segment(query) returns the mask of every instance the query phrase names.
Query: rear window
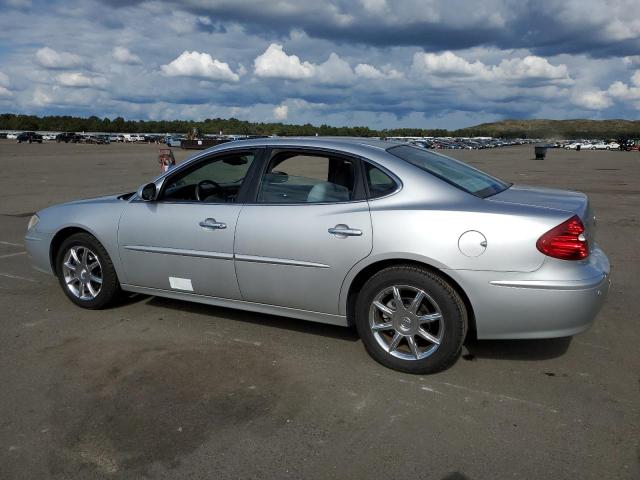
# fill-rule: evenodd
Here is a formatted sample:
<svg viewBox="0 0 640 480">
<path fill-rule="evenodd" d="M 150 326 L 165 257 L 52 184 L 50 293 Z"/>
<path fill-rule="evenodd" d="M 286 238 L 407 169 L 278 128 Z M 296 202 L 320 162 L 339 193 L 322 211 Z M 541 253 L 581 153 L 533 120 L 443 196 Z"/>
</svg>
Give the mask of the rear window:
<svg viewBox="0 0 640 480">
<path fill-rule="evenodd" d="M 394 180 L 388 175 L 378 168 L 368 163 L 365 163 L 366 178 L 369 189 L 369 198 L 372 199 L 384 196 L 394 192 L 398 187 Z"/>
<path fill-rule="evenodd" d="M 481 198 L 486 198 L 506 190 L 511 184 L 503 181 L 452 158 L 415 147 L 403 145 L 387 148 L 389 153 L 445 181 L 458 188 Z"/>
</svg>

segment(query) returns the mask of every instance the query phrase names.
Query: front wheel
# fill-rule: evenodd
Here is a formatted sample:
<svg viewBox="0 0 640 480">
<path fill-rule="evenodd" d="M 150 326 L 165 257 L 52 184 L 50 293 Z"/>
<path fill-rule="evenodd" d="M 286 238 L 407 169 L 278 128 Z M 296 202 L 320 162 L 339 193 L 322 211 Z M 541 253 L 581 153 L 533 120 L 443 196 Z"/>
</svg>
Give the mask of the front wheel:
<svg viewBox="0 0 640 480">
<path fill-rule="evenodd" d="M 107 252 L 99 241 L 89 233 L 77 233 L 64 240 L 57 254 L 56 266 L 59 282 L 64 292 L 71 301 L 81 307 L 91 309 L 100 309 L 105 307 L 116 299 L 120 292 L 120 285 L 112 262 Z"/>
<path fill-rule="evenodd" d="M 445 370 L 457 360 L 467 331 L 467 313 L 463 302 L 458 294 L 445 279 L 426 269 L 408 265 L 385 268 L 369 279 L 358 295 L 356 309 L 356 327 L 367 351 L 375 360 L 387 367 L 408 373 L 427 374 Z"/>
</svg>

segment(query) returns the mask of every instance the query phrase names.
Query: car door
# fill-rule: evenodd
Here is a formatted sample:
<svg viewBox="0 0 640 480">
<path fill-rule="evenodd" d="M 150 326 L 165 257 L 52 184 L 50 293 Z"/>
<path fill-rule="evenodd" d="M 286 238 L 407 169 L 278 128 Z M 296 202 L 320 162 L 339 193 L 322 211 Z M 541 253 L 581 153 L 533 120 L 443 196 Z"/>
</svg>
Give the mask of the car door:
<svg viewBox="0 0 640 480">
<path fill-rule="evenodd" d="M 321 150 L 279 149 L 271 152 L 258 182 L 254 195 L 255 203 L 245 205 L 238 220 L 235 251 L 236 270 L 243 299 L 247 301 L 338 315 L 339 296 L 342 283 L 348 272 L 357 262 L 368 255 L 372 248 L 371 221 L 361 176 L 360 160 Z"/>
<path fill-rule="evenodd" d="M 218 154 L 188 165 L 165 178 L 156 201 L 133 200 L 126 206 L 120 221 L 118 237 L 120 257 L 125 270 L 126 284 L 156 289 L 177 291 L 230 299 L 241 299 L 236 278 L 233 259 L 234 235 L 247 176 L 251 170 L 257 151 L 249 150 Z"/>
</svg>

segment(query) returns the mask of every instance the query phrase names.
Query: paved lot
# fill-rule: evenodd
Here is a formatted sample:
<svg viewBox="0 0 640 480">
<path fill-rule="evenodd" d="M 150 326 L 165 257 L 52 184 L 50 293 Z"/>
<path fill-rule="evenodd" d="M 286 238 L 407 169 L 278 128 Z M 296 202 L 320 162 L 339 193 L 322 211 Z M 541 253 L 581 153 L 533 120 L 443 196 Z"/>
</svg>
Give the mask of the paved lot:
<svg viewBox="0 0 640 480">
<path fill-rule="evenodd" d="M 422 479 L 567 478 L 639 478 L 640 266 L 640 153 L 552 151 L 545 162 L 532 160 L 532 146 L 452 154 L 513 182 L 576 189 L 589 193 L 599 219 L 599 241 L 613 262 L 613 285 L 608 302 L 591 330 L 571 340 L 469 343 L 463 357 L 448 372 L 426 377 L 406 375 L 387 370 L 370 360 L 353 330 L 150 297 L 135 297 L 117 308 L 95 312 L 81 310 L 66 300 L 55 280 L 32 270 L 27 263 L 22 238 L 30 213 L 56 202 L 133 189 L 157 173 L 157 145 L 20 145 L 0 141 L 0 434 L 0 478 L 271 478 L 418 478 Z M 189 153 L 175 150 L 180 160 Z"/>
</svg>

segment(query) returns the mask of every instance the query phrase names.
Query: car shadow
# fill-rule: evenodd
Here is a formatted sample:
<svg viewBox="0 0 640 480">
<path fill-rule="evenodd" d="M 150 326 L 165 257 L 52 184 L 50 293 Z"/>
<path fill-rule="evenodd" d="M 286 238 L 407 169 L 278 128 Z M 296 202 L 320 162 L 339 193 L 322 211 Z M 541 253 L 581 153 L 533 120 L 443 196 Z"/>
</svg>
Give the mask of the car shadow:
<svg viewBox="0 0 640 480">
<path fill-rule="evenodd" d="M 359 336 L 354 328 L 333 325 L 279 316 L 233 309 L 161 297 L 146 297 L 148 305 L 182 311 L 196 314 L 222 317 L 226 319 L 297 332 L 303 332 L 335 339 L 354 342 L 359 340 Z"/>
<path fill-rule="evenodd" d="M 466 351 L 463 350 L 462 359 L 472 361 L 478 358 L 508 360 L 522 360 L 527 361 L 546 360 L 560 357 L 566 353 L 572 340 L 572 337 L 561 337 L 563 338 L 541 339 L 511 340 L 483 340 L 471 339 L 465 342 Z"/>
<path fill-rule="evenodd" d="M 286 330 L 300 332 L 353 342 L 359 341 L 359 336 L 354 328 L 344 327 L 279 316 L 233 309 L 186 301 L 134 293 L 126 293 L 114 307 L 125 306 L 144 302 L 152 306 L 203 315 L 217 316 L 232 320 Z M 553 359 L 563 355 L 567 352 L 573 337 L 545 339 L 507 340 L 480 340 L 470 337 L 465 342 L 461 358 L 468 361 L 473 361 L 480 358 L 491 359 L 532 361 Z"/>
</svg>

